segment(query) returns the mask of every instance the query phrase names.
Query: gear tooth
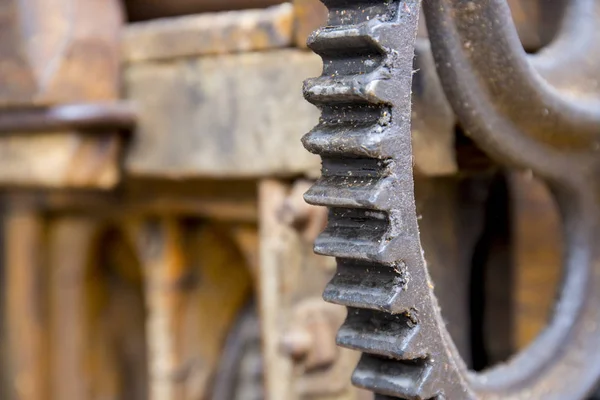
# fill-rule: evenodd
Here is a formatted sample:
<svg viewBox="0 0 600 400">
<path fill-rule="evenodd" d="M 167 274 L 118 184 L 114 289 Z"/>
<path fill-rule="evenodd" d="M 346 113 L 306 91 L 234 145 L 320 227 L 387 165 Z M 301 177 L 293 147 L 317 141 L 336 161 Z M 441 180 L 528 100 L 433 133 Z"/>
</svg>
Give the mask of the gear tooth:
<svg viewBox="0 0 600 400">
<path fill-rule="evenodd" d="M 394 360 L 365 354 L 362 357 L 352 377 L 352 382 L 357 386 L 381 394 L 393 396 L 405 400 L 428 400 L 436 397 L 438 394 L 429 388 L 429 378 L 431 374 L 432 367 L 427 360 L 403 361 Z"/>
<path fill-rule="evenodd" d="M 378 21 L 360 23 L 362 24 L 337 27 L 325 27 L 318 30 L 311 35 L 308 40 L 308 47 L 316 53 L 324 57 L 338 57 L 346 55 L 359 56 L 366 58 L 377 55 L 382 56 L 385 51 L 377 39 L 377 33 L 373 23 Z"/>
<path fill-rule="evenodd" d="M 323 176 L 305 193 L 305 200 L 311 204 L 326 206 L 333 208 L 360 209 L 386 212 L 389 208 L 389 204 L 393 194 L 389 192 L 396 183 L 395 179 L 389 177 L 385 161 L 371 158 L 323 158 Z M 356 212 L 347 212 L 336 212 L 331 215 L 334 219 L 330 225 L 342 227 L 348 225 L 344 220 L 353 219 L 360 223 L 367 222 L 372 219 L 381 220 L 388 218 L 380 213 Z M 383 230 L 379 229 L 379 236 L 384 234 Z M 381 222 L 373 221 L 379 226 Z"/>
<path fill-rule="evenodd" d="M 408 312 L 403 314 L 391 314 L 381 311 L 349 308 L 347 317 L 337 336 L 337 342 L 341 346 L 375 355 L 383 356 L 399 360 L 409 360 L 424 359 L 429 356 L 423 348 L 419 333 L 420 327 Z"/>
<path fill-rule="evenodd" d="M 323 76 L 306 80 L 304 86 L 304 97 L 310 102 L 316 105 L 331 104 L 343 104 L 353 102 L 378 105 L 379 104 L 389 104 L 394 95 L 399 89 L 397 82 L 391 80 L 386 68 L 380 68 L 369 73 L 361 75 L 339 75 Z"/>
<path fill-rule="evenodd" d="M 309 204 L 332 207 L 355 208 L 365 208 L 375 210 L 385 210 L 389 196 L 389 187 L 392 182 L 388 179 L 362 177 L 324 176 L 317 181 L 308 191 L 304 197 Z"/>
<path fill-rule="evenodd" d="M 384 21 L 388 21 L 394 18 L 399 4 L 400 0 L 321 0 L 329 10 L 328 26 L 347 25 L 351 21 L 358 23 L 376 19 L 380 22 Z"/>
<path fill-rule="evenodd" d="M 306 149 L 313 153 L 327 157 L 351 157 L 374 158 L 384 159 L 391 157 L 388 144 L 393 140 L 392 136 L 387 133 L 379 126 L 370 126 L 360 127 L 350 125 L 333 127 L 323 126 L 319 126 L 303 137 L 303 143 Z"/>
<path fill-rule="evenodd" d="M 384 213 L 372 212 L 355 209 L 336 208 L 331 210 L 327 227 L 317 239 L 314 248 L 317 254 L 361 260 L 381 260 L 384 253 L 385 242 L 384 235 L 387 229 L 387 219 Z"/>
<path fill-rule="evenodd" d="M 382 265 L 377 263 L 352 260 L 338 260 L 337 272 L 327 286 L 323 296 L 326 301 L 352 308 L 357 308 L 377 310 L 383 310 L 395 314 L 405 314 L 410 312 L 410 304 L 404 297 L 406 293 L 407 276 L 402 273 L 401 269 L 394 265 Z"/>
</svg>

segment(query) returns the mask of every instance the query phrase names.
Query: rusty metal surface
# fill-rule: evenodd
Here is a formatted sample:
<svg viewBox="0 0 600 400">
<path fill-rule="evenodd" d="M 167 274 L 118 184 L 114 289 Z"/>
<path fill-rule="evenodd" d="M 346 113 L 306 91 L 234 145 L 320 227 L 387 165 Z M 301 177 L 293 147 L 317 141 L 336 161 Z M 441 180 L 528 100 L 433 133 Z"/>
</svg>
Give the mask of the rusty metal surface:
<svg viewBox="0 0 600 400">
<path fill-rule="evenodd" d="M 600 55 L 594 48 L 599 36 L 600 3 L 593 0 L 573 0 L 568 7 L 557 40 L 534 56 L 525 55 L 505 0 L 441 0 L 424 2 L 429 34 L 441 81 L 462 126 L 487 153 L 504 164 L 528 169 L 548 182 L 556 197 L 563 217 L 563 232 L 567 240 L 566 276 L 554 319 L 535 343 L 510 361 L 479 374 L 469 371 L 448 334 L 423 257 L 414 200 L 410 122 L 410 93 L 414 44 L 420 1 L 412 0 L 355 2 L 342 0 L 323 0 L 329 9 L 328 26 L 314 33 L 308 46 L 324 58 L 323 76 L 306 81 L 304 92 L 306 99 L 322 109 L 320 124 L 304 138 L 305 147 L 323 158 L 322 178 L 304 195 L 309 203 L 329 207 L 329 224 L 314 245 L 317 253 L 337 257 L 337 273 L 324 292 L 327 300 L 348 307 L 348 317 L 338 334 L 338 344 L 364 352 L 352 382 L 381 395 L 404 399 L 581 399 L 591 392 L 600 373 L 598 321 L 600 297 L 597 242 L 600 229 L 597 186 L 600 121 L 598 78 Z"/>
</svg>

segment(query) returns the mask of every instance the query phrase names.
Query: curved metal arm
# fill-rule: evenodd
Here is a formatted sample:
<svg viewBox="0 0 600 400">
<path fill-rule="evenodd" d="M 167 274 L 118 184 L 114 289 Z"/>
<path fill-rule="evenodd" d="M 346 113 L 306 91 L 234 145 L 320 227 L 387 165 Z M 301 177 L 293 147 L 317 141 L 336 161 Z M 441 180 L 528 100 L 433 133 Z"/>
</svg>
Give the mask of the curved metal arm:
<svg viewBox="0 0 600 400">
<path fill-rule="evenodd" d="M 576 154 L 583 160 L 588 156 L 581 156 L 600 147 L 600 98 L 598 90 L 600 53 L 591 49 L 600 39 L 600 2 L 593 0 L 573 0 L 569 6 L 559 34 L 554 43 L 538 55 L 528 56 L 521 46 L 505 0 L 464 1 L 460 0 L 431 0 L 424 3 L 429 34 L 440 75 L 448 97 L 465 129 L 490 153 L 520 167 L 532 169 L 548 178 L 563 180 L 566 166 L 573 164 L 564 157 L 564 149 Z"/>
<path fill-rule="evenodd" d="M 563 217 L 563 229 L 567 250 L 561 296 L 556 306 L 553 319 L 545 330 L 526 350 L 519 353 L 505 364 L 497 366 L 482 374 L 470 374 L 470 384 L 480 397 L 486 399 L 581 399 L 585 398 L 596 385 L 600 372 L 600 358 L 597 350 L 600 345 L 600 328 L 597 323 L 600 319 L 600 276 L 598 269 L 600 258 L 600 194 L 595 184 L 590 187 L 562 187 L 554 191 Z"/>
<path fill-rule="evenodd" d="M 556 195 L 562 214 L 567 248 L 563 294 L 557 305 L 553 321 L 531 346 L 508 362 L 483 374 L 469 374 L 470 385 L 480 398 L 490 399 L 559 398 L 583 398 L 600 376 L 600 358 L 597 351 L 599 347 L 600 292 L 600 195 L 596 152 L 600 146 L 600 53 L 594 48 L 600 38 L 600 2 L 596 0 L 572 0 L 567 9 L 561 29 L 555 41 L 537 55 L 526 55 L 520 44 L 505 0 L 432 0 L 423 2 L 431 41 L 439 73 L 448 98 L 462 125 L 486 151 L 502 162 L 530 169 L 548 182 Z M 564 382 L 578 382 L 565 387 Z"/>
</svg>

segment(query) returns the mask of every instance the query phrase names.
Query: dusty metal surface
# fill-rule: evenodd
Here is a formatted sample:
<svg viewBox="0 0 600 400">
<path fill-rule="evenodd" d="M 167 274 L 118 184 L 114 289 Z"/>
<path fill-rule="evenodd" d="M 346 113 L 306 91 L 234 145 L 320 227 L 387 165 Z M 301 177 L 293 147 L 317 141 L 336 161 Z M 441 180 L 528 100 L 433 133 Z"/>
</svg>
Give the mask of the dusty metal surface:
<svg viewBox="0 0 600 400">
<path fill-rule="evenodd" d="M 557 40 L 536 56 L 526 56 L 511 19 L 510 10 L 504 0 L 469 1 L 443 0 L 424 2 L 429 33 L 442 82 L 462 126 L 484 150 L 506 165 L 529 169 L 552 186 L 563 216 L 563 231 L 567 241 L 566 276 L 554 320 L 533 345 L 506 363 L 479 374 L 468 371 L 445 327 L 422 253 L 414 199 L 410 123 L 410 95 L 414 47 L 420 1 L 410 0 L 357 2 L 342 0 L 324 0 L 330 11 L 328 26 L 314 33 L 308 46 L 324 58 L 323 76 L 306 81 L 304 96 L 323 111 L 319 125 L 304 138 L 305 147 L 323 158 L 322 178 L 304 195 L 309 203 L 329 207 L 329 224 L 314 245 L 317 253 L 337 257 L 337 273 L 324 292 L 326 300 L 348 307 L 348 316 L 338 335 L 338 344 L 364 352 L 352 382 L 382 395 L 406 399 L 581 399 L 592 390 L 600 372 L 598 328 L 600 293 L 596 244 L 599 232 L 597 156 L 600 122 L 598 102 L 598 52 L 591 47 L 597 42 L 600 3 L 592 0 L 572 0 Z"/>
</svg>

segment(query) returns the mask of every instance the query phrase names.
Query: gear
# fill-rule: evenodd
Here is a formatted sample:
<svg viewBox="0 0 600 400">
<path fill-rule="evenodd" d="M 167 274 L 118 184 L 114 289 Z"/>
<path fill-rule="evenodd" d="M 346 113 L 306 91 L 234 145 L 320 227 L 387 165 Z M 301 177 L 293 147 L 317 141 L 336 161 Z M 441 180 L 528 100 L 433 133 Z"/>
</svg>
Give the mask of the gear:
<svg viewBox="0 0 600 400">
<path fill-rule="evenodd" d="M 315 32 L 309 40 L 309 47 L 323 58 L 323 75 L 307 80 L 304 89 L 305 98 L 321 109 L 322 115 L 318 125 L 302 139 L 308 150 L 323 157 L 322 176 L 305 195 L 307 203 L 329 207 L 329 224 L 314 245 L 316 253 L 337 257 L 337 273 L 324 291 L 325 300 L 348 307 L 348 316 L 338 335 L 338 343 L 342 346 L 361 351 L 363 355 L 353 376 L 354 384 L 380 394 L 379 399 L 397 398 L 411 400 L 446 399 L 551 399 L 580 398 L 589 391 L 598 375 L 594 366 L 576 382 L 562 382 L 556 374 L 571 361 L 570 377 L 586 365 L 579 345 L 567 346 L 572 355 L 544 364 L 543 344 L 556 343 L 553 352 L 570 340 L 565 333 L 573 323 L 584 324 L 564 316 L 564 324 L 549 332 L 540 342 L 508 364 L 479 375 L 469 371 L 459 355 L 445 327 L 427 270 L 420 242 L 414 195 L 411 138 L 411 87 L 415 37 L 420 8 L 420 0 L 322 0 L 330 12 L 327 26 Z M 589 351 L 600 348 L 596 314 L 583 304 L 582 308 L 595 323 L 586 334 L 577 330 Z M 455 3 L 467 7 L 469 2 L 459 0 L 429 1 L 430 16 L 445 12 L 444 3 Z M 585 223 L 574 238 L 589 241 L 596 231 Z M 576 260 L 581 266 L 572 270 L 590 274 L 589 260 L 584 257 Z M 591 206 L 585 209 L 593 219 L 599 213 Z M 571 222 L 581 222 L 577 212 L 571 212 Z M 576 302 L 564 303 L 574 308 L 582 300 L 580 295 Z M 581 200 L 588 204 L 589 196 L 581 195 Z M 444 29 L 452 26 L 445 20 Z"/>
<path fill-rule="evenodd" d="M 306 202 L 329 207 L 329 224 L 314 246 L 317 253 L 338 257 L 338 271 L 324 293 L 325 300 L 348 307 L 348 318 L 338 334 L 338 344 L 365 353 L 352 377 L 355 384 L 379 393 L 406 399 L 430 399 L 443 394 L 452 399 L 472 397 L 460 383 L 461 377 L 444 344 L 450 340 L 436 340 L 440 335 L 447 336 L 440 318 L 420 246 L 413 185 L 411 135 L 411 90 L 414 49 L 420 1 L 350 1 L 330 0 L 324 2 L 330 11 L 328 26 L 314 33 L 309 40 L 309 47 L 323 58 L 324 68 L 322 77 L 307 80 L 304 90 L 306 99 L 321 108 L 322 116 L 318 126 L 302 139 L 305 147 L 323 158 L 323 175 L 305 195 Z"/>
</svg>

